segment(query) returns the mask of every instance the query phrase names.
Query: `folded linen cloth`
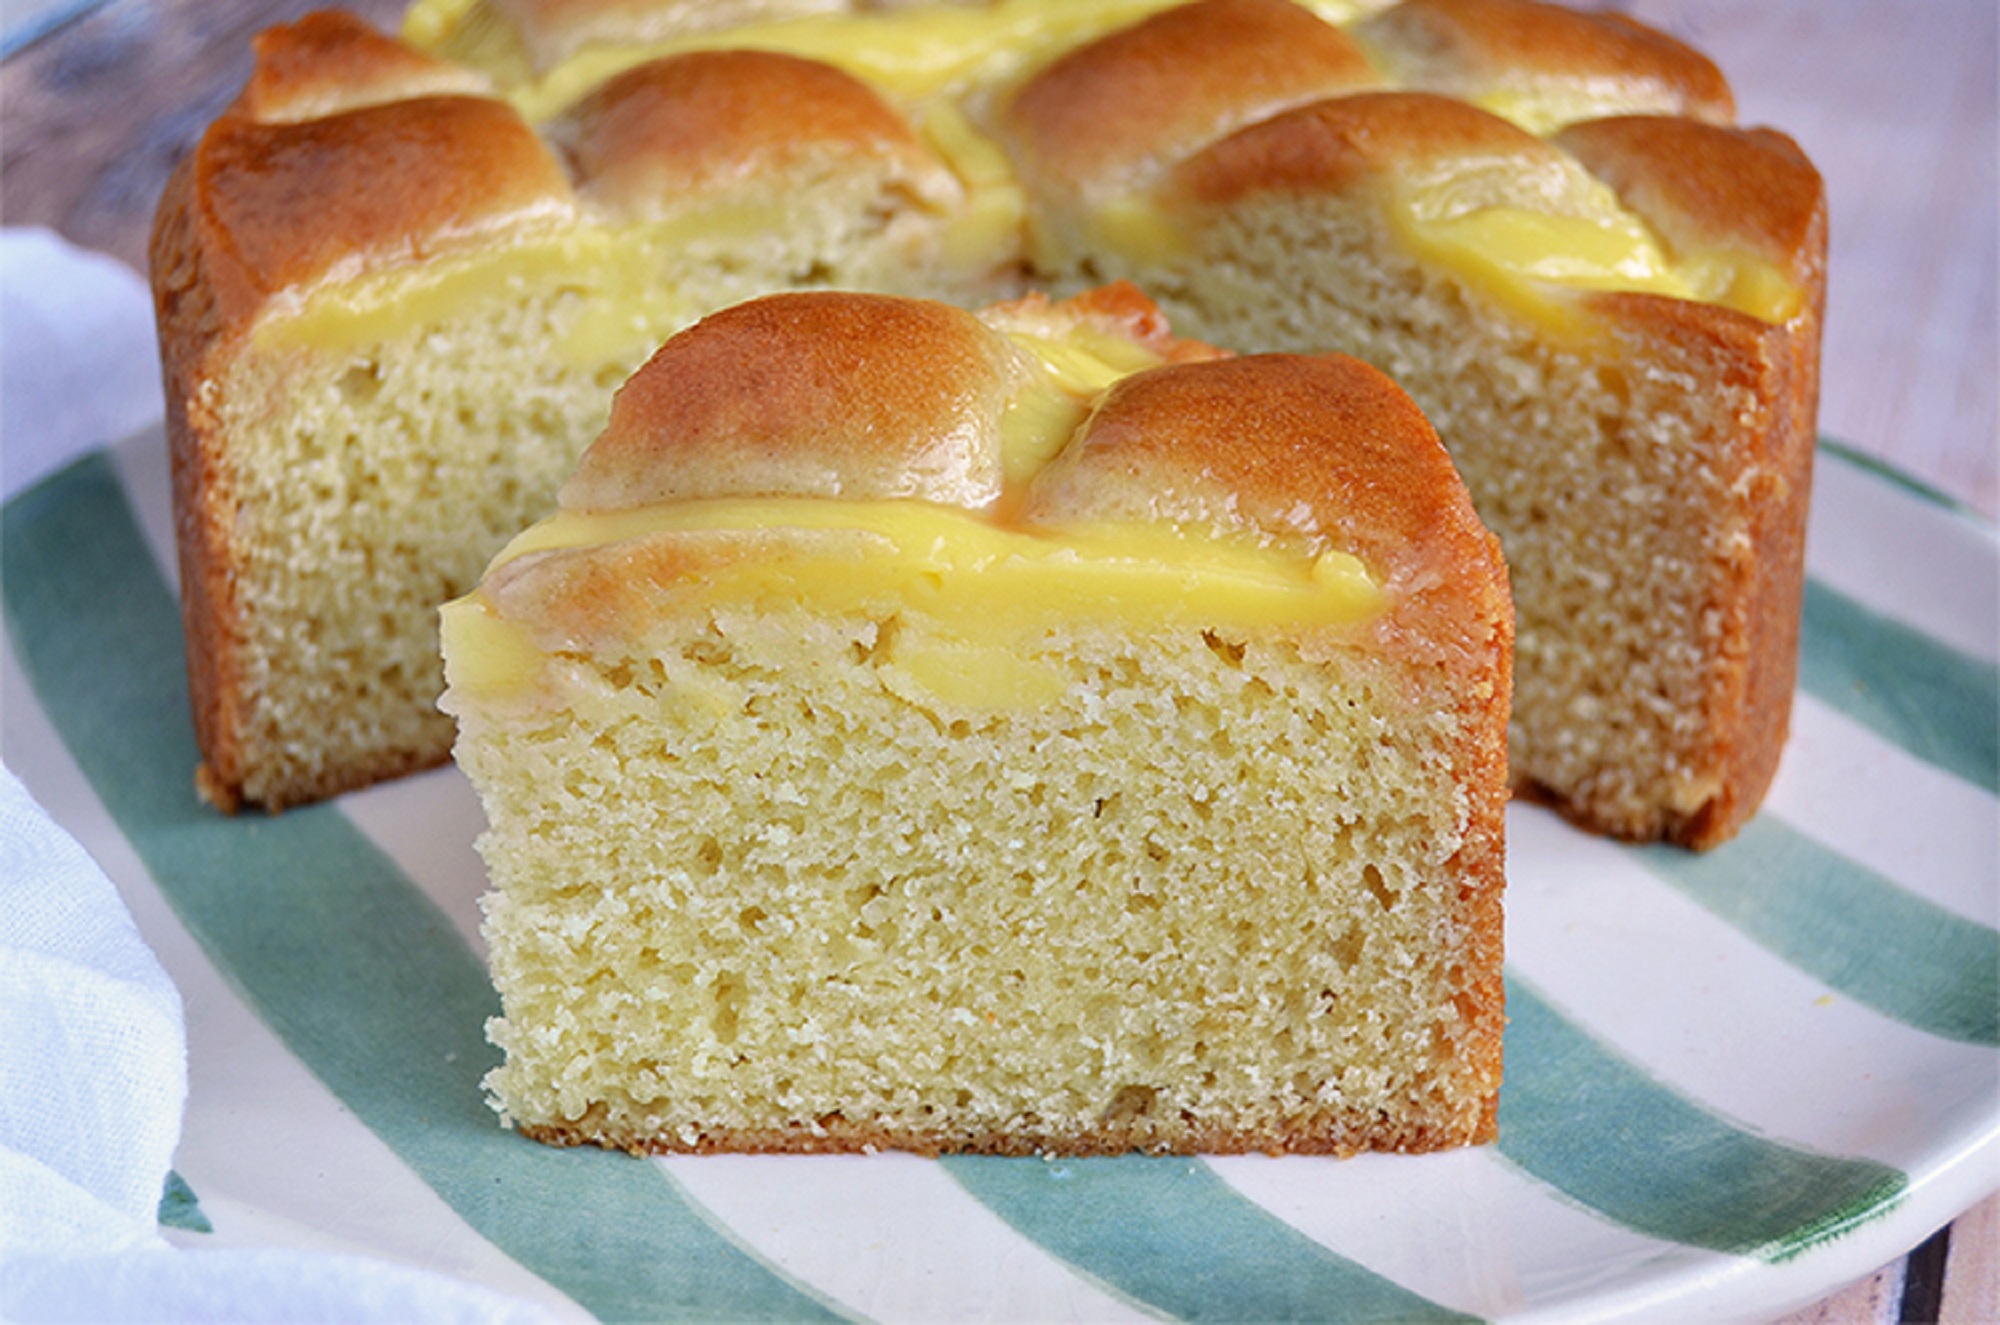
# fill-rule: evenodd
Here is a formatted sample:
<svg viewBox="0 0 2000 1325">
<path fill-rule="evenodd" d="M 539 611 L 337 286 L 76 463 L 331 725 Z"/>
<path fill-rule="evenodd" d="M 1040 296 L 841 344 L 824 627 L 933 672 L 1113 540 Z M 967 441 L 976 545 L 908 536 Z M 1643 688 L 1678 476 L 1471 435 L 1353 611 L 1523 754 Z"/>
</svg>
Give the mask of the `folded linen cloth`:
<svg viewBox="0 0 2000 1325">
<path fill-rule="evenodd" d="M 0 769 L 0 1024 L 0 1253 L 59 1252 L 86 1245 L 115 1251 L 159 1244 L 154 1221 L 188 1090 L 180 996 L 143 941 L 111 884 L 79 846 L 50 822 L 10 770 Z"/>
<path fill-rule="evenodd" d="M 10 770 L 0 767 L 0 1321 L 397 1321 L 536 1322 L 548 1319 L 539 1309 L 444 1277 L 366 1258 L 279 1250 L 188 1251 L 171 1247 L 158 1231 L 158 1212 L 187 1092 L 186 1046 L 179 995 L 143 941 L 114 888 L 83 850 L 47 817 Z"/>
<path fill-rule="evenodd" d="M 112 443 L 163 417 L 164 407 L 150 293 L 136 272 L 110 256 L 77 248 L 46 229 L 16 228 L 0 231 L 0 473 L 9 497 L 41 476 L 87 450 Z"/>
</svg>

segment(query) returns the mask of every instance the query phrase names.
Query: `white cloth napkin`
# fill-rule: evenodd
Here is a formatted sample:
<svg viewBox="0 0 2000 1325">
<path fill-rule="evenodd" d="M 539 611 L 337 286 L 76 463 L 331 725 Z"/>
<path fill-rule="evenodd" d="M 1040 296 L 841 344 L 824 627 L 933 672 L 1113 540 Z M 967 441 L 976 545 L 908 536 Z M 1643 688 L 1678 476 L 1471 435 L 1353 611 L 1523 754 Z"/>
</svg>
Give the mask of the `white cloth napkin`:
<svg viewBox="0 0 2000 1325">
<path fill-rule="evenodd" d="M 158 1231 L 158 1213 L 187 1098 L 187 1049 L 179 995 L 140 935 L 115 888 L 78 844 L 53 822 L 10 771 L 0 767 L 0 1321 L 545 1321 L 543 1310 L 439 1275 L 365 1258 L 283 1250 L 184 1250 L 171 1246 Z M 0 230 L 0 459 L 7 495 L 88 448 L 108 444 L 160 418 L 161 399 L 148 293 L 136 274 L 112 260 L 74 248 L 47 232 Z"/>
<path fill-rule="evenodd" d="M 114 889 L 81 848 L 52 824 L 10 771 L 0 769 L 0 1021 L 0 1248 L 11 1254 L 63 1252 L 82 1245 L 117 1251 L 157 1244 L 154 1221 L 188 1089 L 179 994 L 144 943 Z"/>
<path fill-rule="evenodd" d="M 163 416 L 163 397 L 149 290 L 137 274 L 116 259 L 74 247 L 46 229 L 0 230 L 0 472 L 7 497 L 82 452 L 123 438 Z"/>
</svg>

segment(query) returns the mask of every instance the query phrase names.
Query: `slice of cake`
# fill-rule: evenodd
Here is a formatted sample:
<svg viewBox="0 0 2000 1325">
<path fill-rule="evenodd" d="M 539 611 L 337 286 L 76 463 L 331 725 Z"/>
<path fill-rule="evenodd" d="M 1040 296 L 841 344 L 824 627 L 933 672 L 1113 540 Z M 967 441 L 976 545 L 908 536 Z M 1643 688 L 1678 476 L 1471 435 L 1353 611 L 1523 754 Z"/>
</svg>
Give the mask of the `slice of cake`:
<svg viewBox="0 0 2000 1325">
<path fill-rule="evenodd" d="M 1344 356 L 1225 356 L 1171 336 L 1151 305 L 1127 287 L 1049 305 L 1037 298 L 972 314 L 934 303 L 854 294 L 775 295 L 718 313 L 669 341 L 623 389 L 552 517 L 513 540 L 474 592 L 444 608 L 445 705 L 458 721 L 457 757 L 486 805 L 487 942 L 504 1013 L 490 1031 L 507 1056 L 488 1082 L 506 1118 L 535 1138 L 648 1152 L 726 1149 L 1036 1152 L 1426 1150 L 1491 1139 L 1502 1064 L 1501 909 L 1511 611 L 1500 554 L 1420 411 L 1382 374 Z"/>
<path fill-rule="evenodd" d="M 1432 419 L 1508 558 L 1519 616 L 1511 759 L 1518 780 L 1585 827 L 1623 837 L 1711 846 L 1731 836 L 1763 797 L 1784 744 L 1794 677 L 1817 382 L 1826 203 L 1818 173 L 1781 134 L 1730 127 L 1730 91 L 1706 59 L 1618 15 L 1584 15 L 1518 0 L 1409 0 L 1341 31 L 1280 0 L 1200 0 L 1119 31 L 1056 60 L 1005 101 L 994 121 L 1024 179 L 1037 270 L 1059 291 L 1118 277 L 1140 282 L 1184 332 L 1241 349 L 1345 349 L 1388 371 Z"/>
</svg>

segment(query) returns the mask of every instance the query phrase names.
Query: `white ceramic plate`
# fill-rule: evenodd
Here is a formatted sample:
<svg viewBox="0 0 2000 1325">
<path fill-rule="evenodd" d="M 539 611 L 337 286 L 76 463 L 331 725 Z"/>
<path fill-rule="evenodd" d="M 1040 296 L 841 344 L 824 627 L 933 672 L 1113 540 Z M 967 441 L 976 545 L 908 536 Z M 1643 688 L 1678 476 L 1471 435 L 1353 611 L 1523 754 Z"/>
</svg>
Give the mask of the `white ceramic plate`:
<svg viewBox="0 0 2000 1325">
<path fill-rule="evenodd" d="M 660 1319 L 1044 1320 L 1154 1318 L 1361 1321 L 1471 1317 L 1515 1321 L 1754 1319 L 1815 1298 L 1901 1254 L 2000 1182 L 1999 692 L 1995 670 L 2000 561 L 1990 528 L 1833 447 L 1821 450 L 1796 730 L 1770 803 L 1739 840 L 1708 856 L 1610 846 L 1523 806 L 1510 817 L 1508 1073 L 1499 1146 L 1429 1157 L 1044 1160 L 732 1157 L 649 1160 L 540 1148 L 498 1128 L 476 1084 L 493 1057 L 480 1025 L 496 1009 L 477 960 L 477 802 L 452 770 L 273 817 L 221 818 L 197 805 L 170 570 L 163 447 L 156 432 L 56 475 L 6 509 L 6 761 L 110 872 L 188 1004 L 192 1086 L 174 1197 L 163 1209 L 183 1243 L 360 1251 L 476 1281 L 572 1316 Z"/>
</svg>

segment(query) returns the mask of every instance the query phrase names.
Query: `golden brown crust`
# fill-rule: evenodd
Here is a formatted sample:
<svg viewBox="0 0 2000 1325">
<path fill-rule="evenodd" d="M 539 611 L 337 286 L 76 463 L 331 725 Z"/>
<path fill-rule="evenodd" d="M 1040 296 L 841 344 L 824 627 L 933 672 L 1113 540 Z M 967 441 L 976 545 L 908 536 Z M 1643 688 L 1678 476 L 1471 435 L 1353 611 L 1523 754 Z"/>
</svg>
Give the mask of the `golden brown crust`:
<svg viewBox="0 0 2000 1325">
<path fill-rule="evenodd" d="M 1059 59 L 1028 82 L 1005 108 L 1004 126 L 1023 174 L 1044 194 L 1128 187 L 1149 170 L 1170 163 L 1235 128 L 1295 104 L 1378 85 L 1382 80 L 1348 35 L 1286 0 L 1194 0 L 1107 35 Z"/>
<path fill-rule="evenodd" d="M 356 273 L 369 263 L 405 262 L 490 240 L 494 233 L 567 206 L 568 187 L 553 159 L 510 107 L 481 97 L 443 96 L 361 105 L 318 119 L 261 123 L 253 108 L 285 109 L 328 98 L 325 81 L 342 71 L 369 71 L 378 87 L 428 78 L 426 56 L 389 54 L 342 19 L 312 19 L 262 45 L 262 63 L 239 103 L 215 122 L 172 178 L 157 214 L 150 255 L 165 391 L 192 704 L 203 762 L 196 779 L 204 797 L 229 810 L 244 798 L 246 704 L 240 657 L 241 624 L 233 544 L 237 491 L 222 416 L 221 385 L 252 324 L 276 303 L 320 279 Z M 371 764 L 335 770 L 309 785 L 289 786 L 261 798 L 274 810 L 440 762 L 438 757 L 389 751 Z"/>
<path fill-rule="evenodd" d="M 671 340 L 618 391 L 603 435 L 589 448 L 560 497 L 565 509 L 603 511 L 683 498 L 785 494 L 855 498 L 913 498 L 978 508 L 999 498 L 1001 481 L 1000 418 L 1027 369 L 1019 351 L 973 315 L 939 304 L 873 295 L 818 293 L 768 296 L 712 315 Z"/>
<path fill-rule="evenodd" d="M 149 258 L 161 347 L 181 601 L 192 714 L 204 761 L 195 775 L 201 794 L 227 812 L 237 808 L 244 774 L 235 697 L 241 693 L 237 650 L 231 645 L 239 617 L 227 539 L 234 512 L 233 488 L 219 454 L 218 426 L 202 384 L 211 374 L 211 361 L 223 337 L 223 287 L 206 272 L 191 191 L 196 167 L 190 157 L 171 176 L 152 238 Z"/>
<path fill-rule="evenodd" d="M 1312 103 L 1252 124 L 1189 159 L 1173 174 L 1169 194 L 1198 205 L 1219 208 L 1262 193 L 1337 194 L 1362 186 L 1381 176 L 1421 173 L 1448 160 L 1458 168 L 1466 204 L 1490 205 L 1520 198 L 1558 202 L 1571 187 L 1576 167 L 1562 153 L 1506 120 L 1457 100 L 1422 92 L 1378 92 Z"/>
<path fill-rule="evenodd" d="M 1055 337 L 1080 324 L 1122 339 L 1168 363 L 1216 358 L 1224 352 L 1173 335 L 1158 307 L 1130 284 L 1113 284 L 1056 303 L 1039 294 L 973 314 L 934 302 L 841 291 L 765 296 L 714 314 L 670 340 L 617 392 L 604 433 L 589 448 L 560 497 L 565 510 L 608 511 L 685 498 L 778 495 L 920 499 L 975 509 L 988 508 L 1002 496 L 1002 417 L 1036 370 L 999 330 L 1031 330 Z"/>
<path fill-rule="evenodd" d="M 1723 122 L 1734 117 L 1733 96 L 1720 70 L 1703 55 L 1666 34 L 1617 13 L 1574 10 L 1536 0 L 1405 0 L 1358 25 L 1357 32 L 1407 86 L 1469 100 L 1566 88 L 1593 100 Z"/>
<path fill-rule="evenodd" d="M 1551 140 L 1617 192 L 1624 204 L 1644 219 L 1677 256 L 1732 250 L 1746 252 L 1781 269 L 1800 289 L 1815 290 L 1824 284 L 1825 187 L 1817 171 L 1791 139 L 1772 130 L 1725 127 L 1675 117 L 1621 116 L 1571 125 Z"/>
<path fill-rule="evenodd" d="M 1608 183 L 1677 250 L 1687 253 L 1718 250 L 1747 252 L 1783 271 L 1807 297 L 1797 314 L 1784 324 L 1772 325 L 1724 307 L 1632 294 L 1594 295 L 1589 304 L 1626 335 L 1671 344 L 1680 353 L 1711 364 L 1719 385 L 1742 386 L 1758 407 L 1728 438 L 1728 451 L 1713 460 L 1719 471 L 1737 476 L 1730 490 L 1738 529 L 1715 610 L 1723 615 L 1723 666 L 1716 669 L 1706 705 L 1716 786 L 1707 801 L 1691 813 L 1670 815 L 1666 824 L 1617 825 L 1587 819 L 1584 826 L 1638 838 L 1656 837 L 1704 850 L 1731 839 L 1754 812 L 1773 779 L 1788 735 L 1805 573 L 1804 547 L 1816 426 L 1827 235 L 1826 197 L 1821 177 L 1788 138 L 1769 130 L 1737 130 L 1672 119 L 1626 117 L 1571 127 L 1556 140 Z"/>
<path fill-rule="evenodd" d="M 479 247 L 505 229 L 561 217 L 569 211 L 569 186 L 550 153 L 514 111 L 502 102 L 474 97 L 428 97 L 365 107 L 319 120 L 269 125 L 230 115 L 217 122 L 197 149 L 194 193 L 206 239 L 218 259 L 236 266 L 238 287 L 259 296 L 304 289 L 323 279 Z"/>
<path fill-rule="evenodd" d="M 481 95 L 490 90 L 486 78 L 472 70 L 433 57 L 383 35 L 356 16 L 343 11 L 314 11 L 294 23 L 269 29 L 252 39 L 257 64 L 237 104 L 240 112 L 261 123 L 297 122 L 390 101 L 442 95 Z"/>
<path fill-rule="evenodd" d="M 609 81 L 544 130 L 565 153 L 581 196 L 622 216 L 659 215 L 684 202 L 687 195 L 767 172 L 781 172 L 806 156 L 831 154 L 888 161 L 913 178 L 927 173 L 933 194 L 952 187 L 949 175 L 921 144 L 905 119 L 862 82 L 829 65 L 786 55 L 756 51 L 713 51 L 667 58 L 641 65 Z"/>
<path fill-rule="evenodd" d="M 1109 389 L 1078 436 L 1036 480 L 1021 518 L 1046 524 L 1099 520 L 1205 522 L 1228 531 L 1290 536 L 1353 553 L 1394 583 L 1421 582 L 1471 567 L 1497 572 L 1498 560 L 1436 435 L 1414 403 L 1381 372 L 1345 355 L 1303 356 L 1270 354 L 1152 370 L 1123 379 Z"/>
</svg>

